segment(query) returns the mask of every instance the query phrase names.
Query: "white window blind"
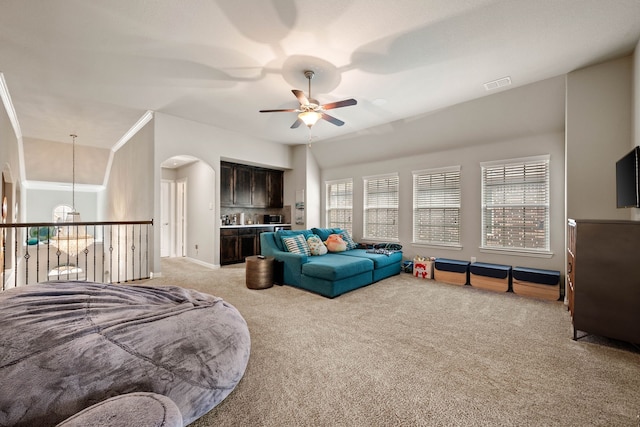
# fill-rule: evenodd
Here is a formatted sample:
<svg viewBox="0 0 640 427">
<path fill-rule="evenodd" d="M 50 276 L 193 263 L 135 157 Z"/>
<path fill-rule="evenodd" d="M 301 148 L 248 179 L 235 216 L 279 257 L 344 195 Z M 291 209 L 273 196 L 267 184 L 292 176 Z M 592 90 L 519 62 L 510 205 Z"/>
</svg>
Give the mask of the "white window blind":
<svg viewBox="0 0 640 427">
<path fill-rule="evenodd" d="M 326 182 L 326 194 L 327 198 L 326 205 L 326 223 L 328 228 L 341 228 L 347 230 L 352 234 L 352 217 L 353 195 L 353 180 L 350 179 L 328 182 Z"/>
<path fill-rule="evenodd" d="M 505 249 L 541 251 L 549 251 L 549 155 L 498 163 L 494 162 L 481 164 L 482 174 L 482 247 L 490 249 Z"/>
<path fill-rule="evenodd" d="M 460 213 L 461 197 L 460 166 L 455 167 L 413 172 L 413 242 L 418 243 L 459 246 L 460 242 Z"/>
<path fill-rule="evenodd" d="M 370 177 L 364 177 L 364 226 L 363 235 L 365 239 L 387 240 L 398 240 L 398 215 L 399 193 L 399 179 L 397 174 L 389 175 Z"/>
</svg>

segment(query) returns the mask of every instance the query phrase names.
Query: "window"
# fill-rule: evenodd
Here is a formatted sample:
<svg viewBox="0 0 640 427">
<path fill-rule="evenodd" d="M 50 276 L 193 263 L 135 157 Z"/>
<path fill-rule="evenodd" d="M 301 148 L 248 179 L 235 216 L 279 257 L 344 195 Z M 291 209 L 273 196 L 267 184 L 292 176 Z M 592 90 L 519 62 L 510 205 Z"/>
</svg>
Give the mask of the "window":
<svg viewBox="0 0 640 427">
<path fill-rule="evenodd" d="M 327 202 L 326 222 L 328 228 L 341 228 L 348 231 L 351 235 L 352 233 L 353 179 L 342 180 L 329 182 L 326 185 Z"/>
<path fill-rule="evenodd" d="M 413 243 L 421 243 L 454 246 L 460 246 L 460 205 L 461 199 L 460 176 L 460 166 L 447 168 L 435 169 L 413 172 Z"/>
<path fill-rule="evenodd" d="M 507 161 L 482 163 L 482 248 L 530 251 L 537 252 L 549 252 L 549 156 L 543 156 Z"/>
<path fill-rule="evenodd" d="M 363 237 L 366 239 L 387 240 L 398 240 L 398 214 L 399 192 L 399 179 L 397 174 L 392 174 L 364 178 L 364 224 Z"/>
<path fill-rule="evenodd" d="M 73 207 L 66 205 L 59 205 L 54 208 L 53 213 L 53 222 L 65 222 L 67 214 L 73 211 Z"/>
</svg>

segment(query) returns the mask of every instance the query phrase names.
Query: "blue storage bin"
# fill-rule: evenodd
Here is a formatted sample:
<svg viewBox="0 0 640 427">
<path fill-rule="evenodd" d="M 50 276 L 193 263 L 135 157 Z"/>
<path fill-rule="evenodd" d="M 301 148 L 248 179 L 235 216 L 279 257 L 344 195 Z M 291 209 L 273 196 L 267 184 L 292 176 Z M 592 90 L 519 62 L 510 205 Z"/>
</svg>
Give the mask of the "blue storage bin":
<svg viewBox="0 0 640 427">
<path fill-rule="evenodd" d="M 510 290 L 511 282 L 512 267 L 507 265 L 476 262 L 469 265 L 470 275 L 469 281 L 471 285 L 479 288 L 499 292 L 506 292 Z"/>
</svg>

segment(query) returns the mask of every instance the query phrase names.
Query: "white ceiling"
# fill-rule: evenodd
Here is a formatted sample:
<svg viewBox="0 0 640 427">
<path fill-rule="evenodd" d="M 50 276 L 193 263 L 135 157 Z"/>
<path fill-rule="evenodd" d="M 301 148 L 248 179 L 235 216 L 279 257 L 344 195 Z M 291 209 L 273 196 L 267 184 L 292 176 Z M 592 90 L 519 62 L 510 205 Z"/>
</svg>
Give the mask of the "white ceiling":
<svg viewBox="0 0 640 427">
<path fill-rule="evenodd" d="M 309 136 L 306 128 L 289 129 L 296 117 L 294 113 L 258 113 L 259 109 L 296 108 L 298 104 L 290 89 L 308 90 L 303 71 L 310 68 L 317 73 L 312 82 L 313 97 L 324 103 L 355 97 L 358 105 L 332 110 L 331 114 L 347 123 L 340 128 L 322 120 L 311 129 L 314 142 L 353 135 L 487 95 L 483 83 L 510 75 L 513 85 L 500 91 L 516 88 L 631 52 L 640 37 L 640 1 L 636 0 L 321 0 L 188 0 L 1 0 L 0 5 L 0 71 L 4 74 L 24 137 L 70 143 L 69 133 L 78 133 L 77 145 L 112 148 L 148 109 L 287 144 L 305 143 Z"/>
</svg>

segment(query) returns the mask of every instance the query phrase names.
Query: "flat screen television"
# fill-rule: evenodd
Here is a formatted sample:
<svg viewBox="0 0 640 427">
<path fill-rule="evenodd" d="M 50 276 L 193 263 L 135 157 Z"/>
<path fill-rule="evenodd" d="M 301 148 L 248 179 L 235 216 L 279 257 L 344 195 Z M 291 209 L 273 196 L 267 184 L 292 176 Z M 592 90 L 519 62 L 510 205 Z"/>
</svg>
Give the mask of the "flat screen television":
<svg viewBox="0 0 640 427">
<path fill-rule="evenodd" d="M 636 146 L 633 150 L 616 162 L 616 196 L 617 208 L 621 208 L 640 207 L 640 183 L 639 166 L 640 146 Z"/>
</svg>

